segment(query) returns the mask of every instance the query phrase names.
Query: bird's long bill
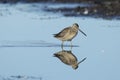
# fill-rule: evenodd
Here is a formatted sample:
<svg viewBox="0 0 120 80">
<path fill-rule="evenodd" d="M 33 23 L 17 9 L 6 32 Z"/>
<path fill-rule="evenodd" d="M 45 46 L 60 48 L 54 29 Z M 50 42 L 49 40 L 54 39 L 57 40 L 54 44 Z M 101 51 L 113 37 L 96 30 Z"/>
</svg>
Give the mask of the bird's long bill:
<svg viewBox="0 0 120 80">
<path fill-rule="evenodd" d="M 86 36 L 87 36 L 83 31 L 79 29 L 80 32 Z"/>
<path fill-rule="evenodd" d="M 86 58 L 83 59 L 79 62 L 77 63 L 79 64 L 86 60 Z"/>
</svg>

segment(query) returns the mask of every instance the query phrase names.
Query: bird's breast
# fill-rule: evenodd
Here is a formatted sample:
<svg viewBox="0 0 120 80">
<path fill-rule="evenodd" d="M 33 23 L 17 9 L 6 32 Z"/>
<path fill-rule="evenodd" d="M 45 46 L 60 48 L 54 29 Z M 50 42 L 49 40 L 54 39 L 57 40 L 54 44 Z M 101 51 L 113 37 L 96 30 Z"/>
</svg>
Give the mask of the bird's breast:
<svg viewBox="0 0 120 80">
<path fill-rule="evenodd" d="M 71 41 L 77 34 L 77 32 L 73 32 L 71 31 L 67 33 L 64 37 L 67 41 Z"/>
</svg>

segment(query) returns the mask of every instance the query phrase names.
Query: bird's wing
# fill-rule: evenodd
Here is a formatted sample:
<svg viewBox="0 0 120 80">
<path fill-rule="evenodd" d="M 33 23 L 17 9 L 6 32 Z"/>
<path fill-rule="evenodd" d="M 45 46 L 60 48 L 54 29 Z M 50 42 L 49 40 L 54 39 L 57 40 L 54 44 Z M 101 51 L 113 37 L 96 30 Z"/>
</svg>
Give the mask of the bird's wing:
<svg viewBox="0 0 120 80">
<path fill-rule="evenodd" d="M 76 61 L 78 61 L 76 56 L 70 51 L 68 51 L 68 54 L 70 54 L 74 57 Z"/>
<path fill-rule="evenodd" d="M 60 54 L 54 54 L 54 57 L 58 57 L 56 58 L 61 59 L 59 60 L 65 64 L 70 65 L 68 61 L 62 53 L 62 55 Z"/>
<path fill-rule="evenodd" d="M 56 34 L 54 34 L 54 37 L 63 37 L 68 31 L 70 27 L 66 27 L 68 28 L 64 28 L 63 30 Z"/>
</svg>

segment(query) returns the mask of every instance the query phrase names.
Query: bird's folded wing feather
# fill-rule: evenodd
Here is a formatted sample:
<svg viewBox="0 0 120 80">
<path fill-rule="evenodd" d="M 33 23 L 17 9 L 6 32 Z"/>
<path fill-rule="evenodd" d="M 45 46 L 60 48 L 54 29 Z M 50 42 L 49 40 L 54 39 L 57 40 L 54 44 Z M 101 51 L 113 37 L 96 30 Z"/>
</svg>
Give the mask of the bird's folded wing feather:
<svg viewBox="0 0 120 80">
<path fill-rule="evenodd" d="M 56 34 L 54 34 L 54 37 L 62 37 L 68 32 L 70 27 L 66 27 L 68 28 L 65 28 L 60 32 Z"/>
</svg>

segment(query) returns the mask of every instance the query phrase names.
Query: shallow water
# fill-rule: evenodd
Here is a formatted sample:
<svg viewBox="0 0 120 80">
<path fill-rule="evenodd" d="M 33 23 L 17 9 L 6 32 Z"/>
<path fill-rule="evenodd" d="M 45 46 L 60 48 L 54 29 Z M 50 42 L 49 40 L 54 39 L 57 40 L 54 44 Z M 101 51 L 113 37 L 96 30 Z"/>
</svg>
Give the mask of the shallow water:
<svg viewBox="0 0 120 80">
<path fill-rule="evenodd" d="M 1 80 L 6 79 L 23 79 L 25 78 L 14 78 L 10 76 L 16 76 L 20 75 L 22 76 L 26 76 L 28 77 L 24 79 L 36 79 L 29 77 L 32 76 L 37 77 L 37 79 L 50 80 L 79 80 L 77 79 L 86 80 L 120 80 L 119 73 L 120 75 L 120 65 L 119 61 L 120 51 L 120 21 L 118 20 L 109 20 L 99 19 L 84 17 L 65 17 L 61 15 L 57 14 L 50 13 L 44 12 L 40 9 L 45 6 L 39 3 L 39 8 L 38 4 L 26 4 L 8 5 L 4 5 L 0 4 L 2 11 L 0 18 L 0 74 L 0 78 Z M 70 42 L 65 42 L 64 50 L 71 50 L 73 54 L 77 57 L 78 61 L 82 60 L 83 58 L 87 57 L 87 58 L 84 62 L 80 64 L 78 69 L 77 70 L 73 70 L 71 66 L 66 65 L 63 63 L 58 59 L 54 57 L 53 58 L 53 54 L 62 50 L 61 46 L 61 41 L 58 40 L 54 38 L 52 34 L 58 33 L 58 32 L 64 28 L 73 24 L 74 23 L 78 23 L 80 26 L 81 30 L 83 30 L 87 35 L 87 37 L 86 37 L 80 33 L 74 38 L 72 42 L 74 46 L 75 47 L 70 48 Z M 39 12 L 38 7 L 40 10 Z M 10 14 L 6 13 L 9 12 Z M 2 10 L 5 9 L 5 11 Z"/>
</svg>

